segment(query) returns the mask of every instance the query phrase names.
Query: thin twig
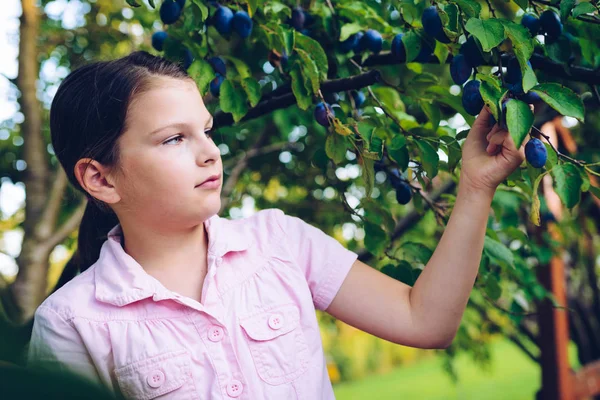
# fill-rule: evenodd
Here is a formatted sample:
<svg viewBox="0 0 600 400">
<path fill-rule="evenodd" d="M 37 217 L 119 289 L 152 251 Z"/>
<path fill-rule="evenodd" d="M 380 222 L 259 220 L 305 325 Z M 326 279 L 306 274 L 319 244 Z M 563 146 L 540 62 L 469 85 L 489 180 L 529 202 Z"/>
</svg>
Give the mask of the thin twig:
<svg viewBox="0 0 600 400">
<path fill-rule="evenodd" d="M 546 139 L 546 140 L 559 157 L 561 157 L 574 163 L 581 167 L 585 167 L 585 162 L 579 161 L 572 158 L 558 151 L 551 142 L 549 136 L 545 135 L 541 130 L 534 126 L 532 126 L 532 130 L 533 129 Z"/>
<path fill-rule="evenodd" d="M 486 0 L 488 6 L 491 13 L 494 18 L 496 18 L 495 10 L 494 9 L 491 4 L 491 1 L 490 0 Z"/>
</svg>

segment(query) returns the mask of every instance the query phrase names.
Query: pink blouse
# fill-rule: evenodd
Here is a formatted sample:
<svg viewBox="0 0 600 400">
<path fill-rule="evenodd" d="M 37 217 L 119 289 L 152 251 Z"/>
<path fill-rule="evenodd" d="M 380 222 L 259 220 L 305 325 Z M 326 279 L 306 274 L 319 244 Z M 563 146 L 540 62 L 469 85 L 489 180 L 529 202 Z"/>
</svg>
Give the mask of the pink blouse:
<svg viewBox="0 0 600 400">
<path fill-rule="evenodd" d="M 126 398 L 139 399 L 303 399 L 310 400 L 335 398 L 328 375 L 315 309 L 326 310 L 358 256 L 317 228 L 278 209 L 267 209 L 247 218 L 231 220 L 216 215 L 205 221 L 208 238 L 208 271 L 203 285 L 201 303 L 167 289 L 124 251 L 120 243 L 121 227 L 117 224 L 110 232 L 102 247 L 98 261 L 47 298 L 36 311 L 28 356 L 29 364 L 64 370 L 84 376 Z"/>
</svg>

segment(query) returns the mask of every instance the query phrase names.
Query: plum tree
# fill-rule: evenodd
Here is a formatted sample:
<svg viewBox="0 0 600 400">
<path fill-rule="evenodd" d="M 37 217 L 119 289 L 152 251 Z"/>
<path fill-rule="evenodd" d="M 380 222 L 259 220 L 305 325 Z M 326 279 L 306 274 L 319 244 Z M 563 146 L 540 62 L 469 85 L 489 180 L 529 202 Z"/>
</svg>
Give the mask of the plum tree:
<svg viewBox="0 0 600 400">
<path fill-rule="evenodd" d="M 404 62 L 406 59 L 406 51 L 404 45 L 402 41 L 403 34 L 399 32 L 393 39 L 391 45 L 391 52 L 395 59 L 399 62 Z"/>
<path fill-rule="evenodd" d="M 485 63 L 485 60 L 477 40 L 472 34 L 461 46 L 459 52 L 464 56 L 466 60 L 472 67 L 476 67 L 481 65 Z"/>
<path fill-rule="evenodd" d="M 536 168 L 542 168 L 546 164 L 547 158 L 547 149 L 543 142 L 536 138 L 532 138 L 526 143 L 525 148 L 525 154 L 527 162 L 531 165 Z"/>
<path fill-rule="evenodd" d="M 248 13 L 242 10 L 240 10 L 235 13 L 231 22 L 233 28 L 242 38 L 246 38 L 250 35 L 252 31 L 253 25 L 252 19 L 249 17 Z"/>
<path fill-rule="evenodd" d="M 327 128 L 330 124 L 328 117 L 328 110 L 335 117 L 335 113 L 332 107 L 327 103 L 320 102 L 316 106 L 314 110 L 314 116 L 316 121 L 321 125 Z"/>
<path fill-rule="evenodd" d="M 361 91 L 352 91 L 352 95 L 356 108 L 361 107 L 365 100 L 366 99 L 364 93 Z"/>
<path fill-rule="evenodd" d="M 462 99 L 462 104 L 468 114 L 475 116 L 480 112 L 484 105 L 484 101 L 480 92 L 480 86 L 481 82 L 477 80 L 472 80 L 467 82 L 463 88 Z"/>
<path fill-rule="evenodd" d="M 540 22 L 541 30 L 545 35 L 547 44 L 554 43 L 561 35 L 563 30 L 563 26 L 557 13 L 550 9 L 546 9 L 540 16 Z"/>
<path fill-rule="evenodd" d="M 211 94 L 215 97 L 219 97 L 220 93 L 220 88 L 222 83 L 225 79 L 223 75 L 217 74 L 215 78 L 210 82 L 210 90 Z"/>
<path fill-rule="evenodd" d="M 361 44 L 360 45 L 362 49 L 368 50 L 374 53 L 378 53 L 382 50 L 383 40 L 381 34 L 377 31 L 369 28 L 360 40 Z"/>
<path fill-rule="evenodd" d="M 443 43 L 450 43 L 451 41 L 444 32 L 442 22 L 437 9 L 436 6 L 430 6 L 424 10 L 421 20 L 424 29 L 427 34 L 433 37 L 437 40 Z"/>
<path fill-rule="evenodd" d="M 521 20 L 521 24 L 529 30 L 532 36 L 536 36 L 539 33 L 540 29 L 540 21 L 538 17 L 537 19 L 537 16 L 530 14 L 524 14 Z"/>
<path fill-rule="evenodd" d="M 358 32 L 358 33 L 352 35 L 347 38 L 347 39 L 340 43 L 340 49 L 343 53 L 347 53 L 356 49 L 358 45 L 360 40 L 364 34 L 362 32 Z"/>
<path fill-rule="evenodd" d="M 219 5 L 216 10 L 213 17 L 213 24 L 218 32 L 222 35 L 226 35 L 230 33 L 232 29 L 232 21 L 234 16 L 233 11 L 229 8 L 225 6 Z"/>
<path fill-rule="evenodd" d="M 162 51 L 163 49 L 164 42 L 167 37 L 168 36 L 166 32 L 162 31 L 157 31 L 152 35 L 151 39 L 151 43 L 154 49 L 158 51 Z"/>
<path fill-rule="evenodd" d="M 165 0 L 161 5 L 160 10 L 159 8 L 159 13 L 161 20 L 164 24 L 172 24 L 176 22 L 179 18 L 181 14 L 182 8 L 179 3 L 174 0 Z"/>
<path fill-rule="evenodd" d="M 461 54 L 457 54 L 452 60 L 450 66 L 450 70 L 451 76 L 453 80 L 457 85 L 461 85 L 465 83 L 469 78 L 473 72 L 473 68 L 467 61 L 465 56 Z"/>
<path fill-rule="evenodd" d="M 409 203 L 412 197 L 412 190 L 410 186 L 407 182 L 403 181 L 401 181 L 397 187 L 395 189 L 395 193 L 396 199 L 399 204 L 405 205 Z"/>
<path fill-rule="evenodd" d="M 226 65 L 222 58 L 218 57 L 212 57 L 207 60 L 216 72 L 224 76 L 226 75 Z"/>
<path fill-rule="evenodd" d="M 296 7 L 292 10 L 291 19 L 291 24 L 296 30 L 301 31 L 304 29 L 304 25 L 306 21 L 306 16 L 304 10 L 300 7 Z"/>
</svg>

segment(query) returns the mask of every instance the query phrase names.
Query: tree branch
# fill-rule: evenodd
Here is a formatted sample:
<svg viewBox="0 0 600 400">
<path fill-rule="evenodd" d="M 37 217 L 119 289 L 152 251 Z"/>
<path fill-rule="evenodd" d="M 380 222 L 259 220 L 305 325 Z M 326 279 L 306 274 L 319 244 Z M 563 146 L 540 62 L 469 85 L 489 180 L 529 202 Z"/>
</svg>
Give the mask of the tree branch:
<svg viewBox="0 0 600 400">
<path fill-rule="evenodd" d="M 47 239 L 43 242 L 43 246 L 45 246 L 50 251 L 56 246 L 62 242 L 69 235 L 77 228 L 80 223 L 84 213 L 87 203 L 87 199 L 84 197 L 77 208 L 65 222 Z"/>
<path fill-rule="evenodd" d="M 237 163 L 233 168 L 223 186 L 221 193 L 221 205 L 220 214 L 228 206 L 231 201 L 231 193 L 242 172 L 247 166 L 249 157 L 240 158 Z M 247 152 L 258 152 L 271 134 L 271 130 L 265 127 L 261 135 L 254 144 L 252 148 Z"/>
<path fill-rule="evenodd" d="M 281 142 L 258 148 L 254 148 L 234 158 L 229 159 L 223 164 L 224 168 L 232 168 L 239 162 L 243 159 L 247 160 L 254 157 L 280 150 L 298 150 L 300 147 L 298 143 L 290 142 Z"/>
<path fill-rule="evenodd" d="M 57 168 L 53 181 L 53 185 L 51 189 L 51 192 L 39 221 L 35 228 L 37 237 L 42 238 L 48 238 L 54 229 L 59 215 L 62 201 L 68 182 L 66 174 L 62 168 Z"/>
<path fill-rule="evenodd" d="M 398 238 L 415 225 L 423 217 L 424 213 L 422 215 L 413 209 L 398 222 L 391 237 L 392 242 Z M 454 190 L 456 183 L 453 179 L 449 179 L 440 185 L 440 186 L 430 197 L 432 202 L 438 201 L 442 194 L 449 193 Z M 373 258 L 373 254 L 364 249 L 357 251 L 359 261 L 366 263 Z M 428 203 L 424 204 L 425 211 L 430 207 Z"/>
<path fill-rule="evenodd" d="M 321 91 L 326 93 L 341 92 L 339 91 L 358 89 L 374 84 L 380 80 L 380 72 L 376 70 L 371 71 L 352 77 L 326 81 L 321 84 Z M 249 110 L 247 114 L 241 119 L 241 122 L 250 120 L 269 113 L 278 109 L 283 109 L 296 104 L 296 98 L 289 87 L 285 93 L 282 89 L 283 94 L 278 96 L 273 96 L 262 101 L 255 107 Z M 218 112 L 214 117 L 214 122 L 217 127 L 234 125 L 233 117 L 230 113 Z"/>
</svg>

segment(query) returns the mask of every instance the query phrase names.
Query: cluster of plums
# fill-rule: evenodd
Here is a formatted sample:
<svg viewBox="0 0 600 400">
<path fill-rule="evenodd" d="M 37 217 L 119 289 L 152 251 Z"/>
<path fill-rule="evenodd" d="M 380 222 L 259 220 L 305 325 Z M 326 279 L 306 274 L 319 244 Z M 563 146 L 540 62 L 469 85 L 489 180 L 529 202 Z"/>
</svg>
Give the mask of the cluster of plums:
<svg viewBox="0 0 600 400">
<path fill-rule="evenodd" d="M 340 51 L 347 53 L 352 51 L 356 54 L 360 54 L 364 51 L 369 51 L 376 54 L 382 50 L 383 44 L 383 39 L 381 34 L 376 30 L 370 29 L 365 32 L 360 31 L 350 36 L 340 44 Z"/>
<path fill-rule="evenodd" d="M 291 17 L 288 23 L 296 30 L 307 36 L 310 34 L 308 28 L 314 21 L 314 17 L 302 8 L 302 7 L 298 6 L 292 9 Z"/>
<path fill-rule="evenodd" d="M 251 34 L 253 27 L 253 21 L 245 11 L 241 10 L 234 13 L 231 9 L 225 6 L 219 5 L 212 18 L 212 23 L 221 35 L 228 35 L 233 31 L 237 32 L 240 37 L 247 38 Z"/>
<path fill-rule="evenodd" d="M 408 182 L 401 177 L 399 170 L 395 168 L 388 171 L 385 165 L 384 158 L 381 159 L 374 162 L 374 168 L 375 172 L 384 171 L 387 173 L 390 179 L 390 182 L 395 191 L 396 195 L 396 199 L 398 203 L 404 205 L 411 201 L 412 195 L 412 190 Z"/>
<path fill-rule="evenodd" d="M 315 106 L 314 113 L 314 117 L 317 122 L 324 127 L 328 127 L 330 124 L 329 120 L 327 117 L 327 109 L 335 118 L 335 112 L 333 108 L 329 102 L 335 103 L 339 100 L 339 96 L 335 93 L 329 93 L 324 96 L 326 101 L 327 102 L 320 102 Z M 352 99 L 353 97 L 354 104 L 357 109 L 363 105 L 366 100 L 365 94 L 361 91 L 352 90 L 351 93 Z"/>
<path fill-rule="evenodd" d="M 164 47 L 164 43 L 168 36 L 166 32 L 162 31 L 157 31 L 152 35 L 151 39 L 151 43 L 154 49 L 158 51 L 163 51 Z M 187 70 L 192 63 L 194 58 L 193 54 L 188 48 L 184 47 L 182 51 L 183 67 Z"/>
<path fill-rule="evenodd" d="M 521 20 L 521 24 L 529 30 L 532 36 L 535 36 L 542 33 L 545 37 L 545 43 L 550 44 L 556 42 L 562 33 L 563 27 L 558 14 L 551 9 L 547 9 L 541 14 L 539 18 L 537 16 L 530 14 L 525 14 Z"/>
</svg>

